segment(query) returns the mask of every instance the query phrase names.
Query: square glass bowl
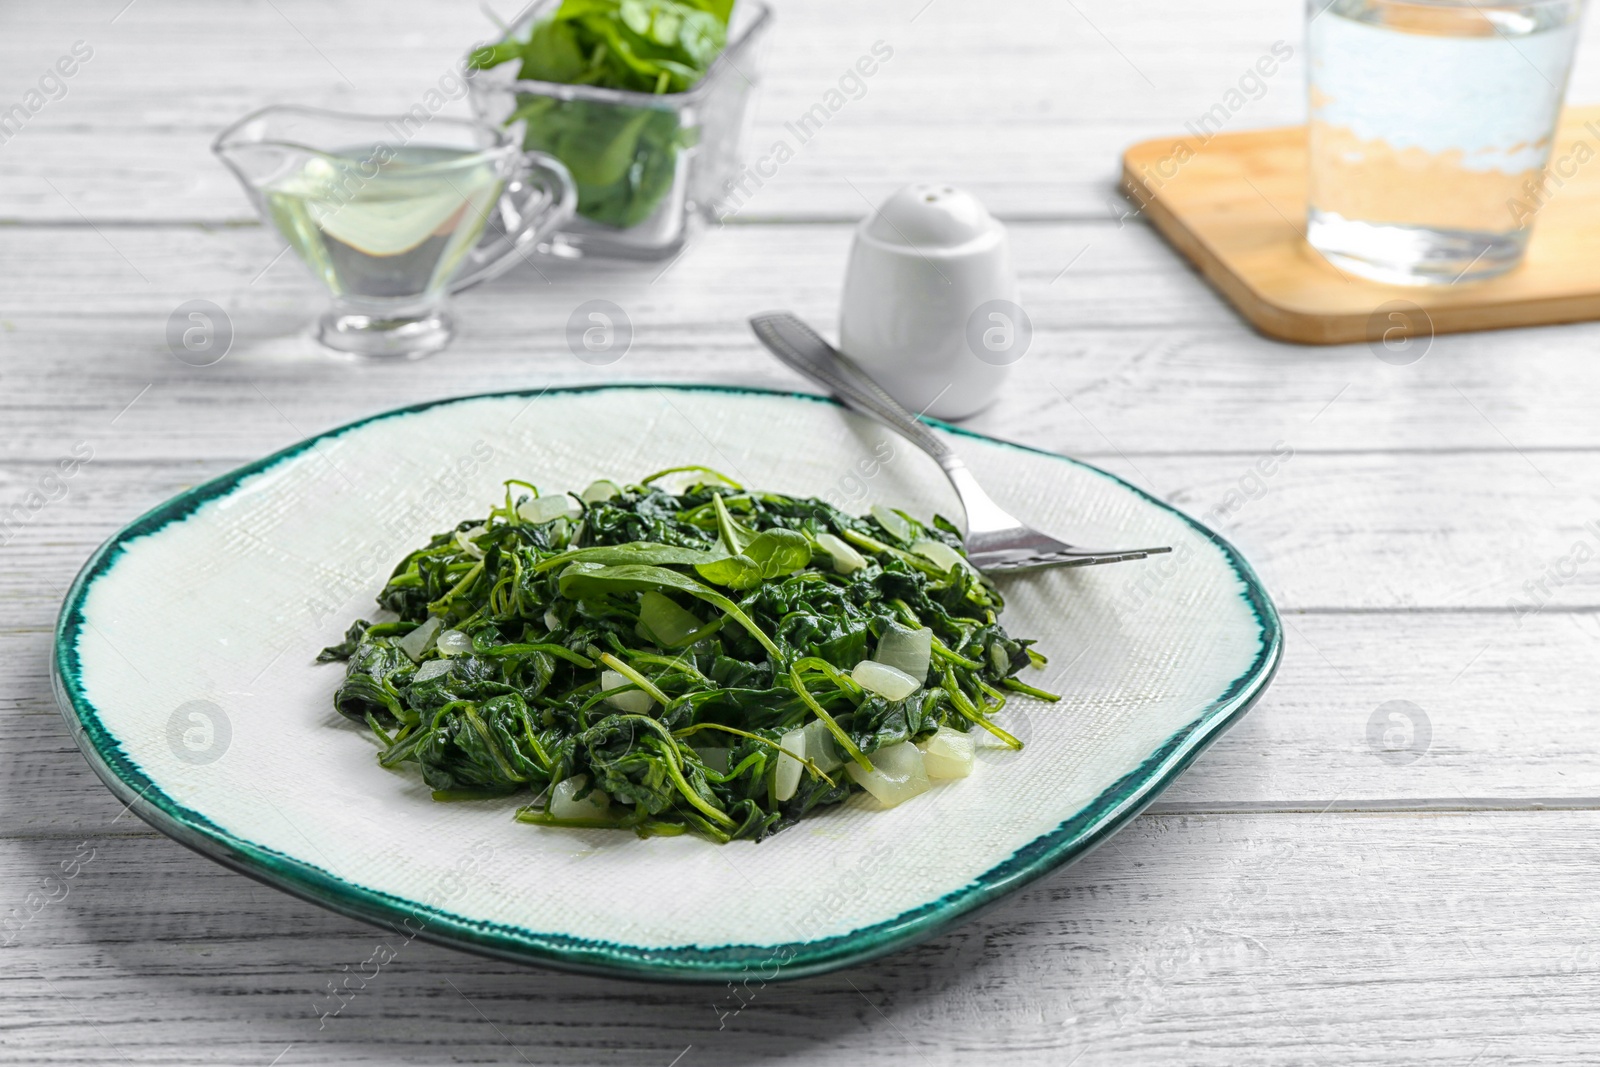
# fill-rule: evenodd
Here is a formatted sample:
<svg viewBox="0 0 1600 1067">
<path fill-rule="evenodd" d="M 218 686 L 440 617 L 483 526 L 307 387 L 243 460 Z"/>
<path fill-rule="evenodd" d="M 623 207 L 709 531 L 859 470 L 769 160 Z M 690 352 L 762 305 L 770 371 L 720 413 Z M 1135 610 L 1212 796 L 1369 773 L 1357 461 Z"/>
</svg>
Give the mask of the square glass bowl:
<svg viewBox="0 0 1600 1067">
<path fill-rule="evenodd" d="M 477 72 L 469 79 L 471 106 L 481 122 L 510 127 L 526 149 L 549 153 L 568 167 L 579 190 L 577 215 L 556 234 L 551 251 L 571 257 L 654 260 L 674 256 L 689 239 L 698 221 L 715 219 L 715 206 L 739 166 L 741 144 L 749 116 L 749 103 L 759 76 L 759 46 L 772 19 L 771 9 L 759 0 L 738 0 L 732 13 L 726 46 L 702 79 L 689 92 L 657 94 L 517 79 L 519 64 L 512 62 Z M 532 25 L 554 13 L 561 0 L 539 0 L 507 32 L 524 40 Z"/>
</svg>

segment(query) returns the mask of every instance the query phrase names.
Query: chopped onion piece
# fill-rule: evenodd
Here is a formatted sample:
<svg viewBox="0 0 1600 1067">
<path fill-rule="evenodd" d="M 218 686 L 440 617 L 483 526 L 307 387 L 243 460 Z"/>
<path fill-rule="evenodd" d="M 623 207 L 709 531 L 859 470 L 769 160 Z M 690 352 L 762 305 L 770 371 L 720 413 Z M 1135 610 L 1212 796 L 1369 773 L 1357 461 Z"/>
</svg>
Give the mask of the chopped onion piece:
<svg viewBox="0 0 1600 1067">
<path fill-rule="evenodd" d="M 466 655 L 472 652 L 473 646 L 471 637 L 459 630 L 451 629 L 439 633 L 436 640 L 436 645 L 442 654 L 448 656 Z"/>
<path fill-rule="evenodd" d="M 449 659 L 435 659 L 422 664 L 415 673 L 412 679 L 413 684 L 427 681 L 445 674 L 449 673 L 453 665 Z"/>
<path fill-rule="evenodd" d="M 864 660 L 856 665 L 851 676 L 857 684 L 892 701 L 901 700 L 916 691 L 921 684 L 919 680 L 891 666 L 871 660 Z"/>
<path fill-rule="evenodd" d="M 975 746 L 971 735 L 941 725 L 935 734 L 916 745 L 922 751 L 925 768 L 929 779 L 949 779 L 967 777 L 972 771 Z"/>
<path fill-rule="evenodd" d="M 574 798 L 588 783 L 588 775 L 577 775 L 557 783 L 552 789 L 550 811 L 553 816 L 564 819 L 593 819 L 606 817 L 610 804 L 609 797 L 601 790 L 594 790 L 581 800 Z"/>
<path fill-rule="evenodd" d="M 573 509 L 567 497 L 562 494 L 529 499 L 518 506 L 517 513 L 523 520 L 536 525 L 565 517 L 572 513 Z"/>
<path fill-rule="evenodd" d="M 868 561 L 854 548 L 832 533 L 823 533 L 817 539 L 819 546 L 831 557 L 835 573 L 848 574 L 864 568 Z"/>
<path fill-rule="evenodd" d="M 655 701 L 646 693 L 636 688 L 606 696 L 605 702 L 625 713 L 636 714 L 648 714 Z M 603 670 L 601 676 L 601 691 L 606 692 L 635 684 L 620 673 L 612 670 Z"/>
<path fill-rule="evenodd" d="M 560 621 L 556 616 L 553 609 L 548 609 L 543 617 L 543 621 L 549 631 L 554 631 L 560 628 Z"/>
<path fill-rule="evenodd" d="M 853 762 L 846 765 L 846 773 L 885 807 L 893 807 L 927 790 L 930 785 L 922 751 L 910 742 L 902 742 L 873 751 L 869 756 L 874 768 L 870 773 Z"/>
<path fill-rule="evenodd" d="M 702 627 L 703 623 L 699 618 L 660 592 L 651 590 L 642 593 L 639 618 L 652 637 L 665 647 L 675 647 L 684 643 L 689 636 Z"/>
<path fill-rule="evenodd" d="M 477 559 L 483 559 L 485 555 L 484 550 L 475 544 L 474 540 L 486 532 L 486 527 L 482 524 L 464 531 L 458 530 L 454 536 L 457 543 L 462 550 Z"/>
<path fill-rule="evenodd" d="M 911 551 L 930 561 L 947 573 L 954 567 L 968 565 L 965 558 L 944 542 L 925 538 L 917 541 L 911 545 Z"/>
<path fill-rule="evenodd" d="M 800 752 L 814 763 L 824 773 L 830 773 L 844 765 L 845 757 L 825 722 L 820 719 L 814 719 L 804 727 L 805 747 Z"/>
<path fill-rule="evenodd" d="M 913 630 L 892 624 L 879 640 L 873 659 L 879 663 L 895 668 L 921 683 L 926 680 L 931 660 L 932 630 L 926 627 Z"/>
<path fill-rule="evenodd" d="M 603 503 L 612 499 L 621 494 L 621 488 L 615 483 L 609 480 L 598 480 L 591 483 L 580 495 L 580 499 L 587 504 Z"/>
<path fill-rule="evenodd" d="M 805 734 L 803 729 L 797 729 L 784 734 L 779 740 L 779 746 L 787 751 L 779 755 L 774 777 L 773 797 L 778 802 L 785 802 L 792 798 L 798 789 L 803 764 L 788 753 L 795 753 L 804 756 Z"/>
<path fill-rule="evenodd" d="M 881 505 L 873 505 L 870 510 L 871 516 L 892 535 L 903 542 L 910 539 L 912 535 L 912 527 L 909 521 L 896 512 Z"/>
<path fill-rule="evenodd" d="M 414 662 L 419 661 L 432 645 L 435 638 L 441 627 L 441 620 L 435 617 L 430 617 L 408 634 L 398 639 L 395 644 Z"/>
</svg>

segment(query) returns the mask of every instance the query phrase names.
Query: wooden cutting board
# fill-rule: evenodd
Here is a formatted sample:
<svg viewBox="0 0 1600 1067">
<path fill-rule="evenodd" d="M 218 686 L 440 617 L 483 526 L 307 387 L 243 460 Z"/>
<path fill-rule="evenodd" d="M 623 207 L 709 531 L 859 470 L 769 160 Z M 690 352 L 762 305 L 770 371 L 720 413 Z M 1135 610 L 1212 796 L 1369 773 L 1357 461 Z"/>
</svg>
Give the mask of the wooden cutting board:
<svg viewBox="0 0 1600 1067">
<path fill-rule="evenodd" d="M 1482 282 L 1430 287 L 1391 286 L 1367 281 L 1333 268 L 1305 243 L 1306 129 L 1300 126 L 1216 134 L 1205 142 L 1194 136 L 1160 138 L 1133 145 L 1123 156 L 1123 190 L 1134 206 L 1261 332 L 1290 342 L 1317 344 L 1383 341 L 1401 331 L 1430 334 L 1600 319 L 1600 106 L 1567 108 L 1558 132 L 1543 206 L 1539 208 L 1525 263 L 1504 275 Z"/>
</svg>

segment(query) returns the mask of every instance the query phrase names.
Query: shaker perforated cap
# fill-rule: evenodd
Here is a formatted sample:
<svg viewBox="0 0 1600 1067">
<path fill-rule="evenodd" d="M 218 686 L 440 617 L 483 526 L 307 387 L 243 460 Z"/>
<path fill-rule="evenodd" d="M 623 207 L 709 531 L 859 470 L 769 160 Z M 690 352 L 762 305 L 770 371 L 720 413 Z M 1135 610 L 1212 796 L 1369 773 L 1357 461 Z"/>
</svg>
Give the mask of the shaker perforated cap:
<svg viewBox="0 0 1600 1067">
<path fill-rule="evenodd" d="M 1002 228 L 975 196 L 961 189 L 941 183 L 915 183 L 893 193 L 862 226 L 862 234 L 880 244 L 924 251 L 941 251 L 961 248 L 983 239 L 992 239 Z"/>
</svg>

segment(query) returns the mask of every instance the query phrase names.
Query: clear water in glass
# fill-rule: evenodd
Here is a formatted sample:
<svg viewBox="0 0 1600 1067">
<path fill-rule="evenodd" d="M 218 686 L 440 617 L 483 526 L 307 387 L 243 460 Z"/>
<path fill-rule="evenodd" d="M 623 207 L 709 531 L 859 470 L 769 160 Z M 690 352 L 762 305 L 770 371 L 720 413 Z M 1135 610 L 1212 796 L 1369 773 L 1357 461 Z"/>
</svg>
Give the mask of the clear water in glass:
<svg viewBox="0 0 1600 1067">
<path fill-rule="evenodd" d="M 1577 37 L 1581 0 L 1529 0 L 1512 4 L 1459 0 L 1309 0 L 1308 40 L 1310 102 L 1308 242 L 1342 270 L 1380 281 L 1403 284 L 1449 284 L 1497 275 L 1521 262 L 1538 206 L 1550 198 L 1544 177 Z"/>
</svg>

